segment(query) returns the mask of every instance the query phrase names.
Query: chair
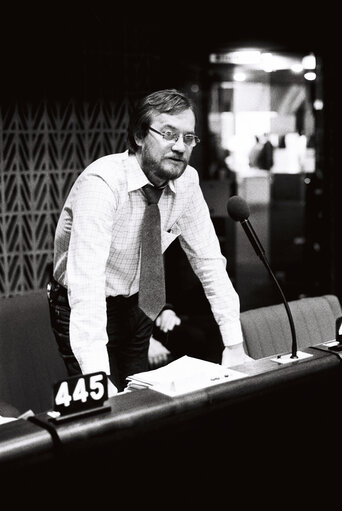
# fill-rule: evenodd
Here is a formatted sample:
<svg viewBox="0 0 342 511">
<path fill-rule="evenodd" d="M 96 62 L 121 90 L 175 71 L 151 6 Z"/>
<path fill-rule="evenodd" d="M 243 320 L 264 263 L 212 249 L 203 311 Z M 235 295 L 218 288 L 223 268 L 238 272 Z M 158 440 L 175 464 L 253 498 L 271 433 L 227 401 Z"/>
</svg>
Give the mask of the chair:
<svg viewBox="0 0 342 511">
<path fill-rule="evenodd" d="M 0 299 L 0 401 L 8 404 L 15 408 L 21 413 L 32 410 L 35 414 L 53 409 L 53 384 L 67 376 L 64 364 L 59 354 L 50 324 L 49 312 L 46 291 L 42 290 L 31 294 Z"/>
<path fill-rule="evenodd" d="M 292 338 L 290 325 L 284 304 L 279 304 L 248 310 L 241 313 L 241 322 L 246 351 L 252 358 L 257 359 L 277 354 L 291 352 Z M 334 295 L 326 295 L 318 297 L 308 297 L 288 302 L 292 314 L 296 332 L 297 344 L 298 349 L 302 349 L 335 339 L 335 320 L 342 315 L 342 309 L 338 298 Z"/>
</svg>

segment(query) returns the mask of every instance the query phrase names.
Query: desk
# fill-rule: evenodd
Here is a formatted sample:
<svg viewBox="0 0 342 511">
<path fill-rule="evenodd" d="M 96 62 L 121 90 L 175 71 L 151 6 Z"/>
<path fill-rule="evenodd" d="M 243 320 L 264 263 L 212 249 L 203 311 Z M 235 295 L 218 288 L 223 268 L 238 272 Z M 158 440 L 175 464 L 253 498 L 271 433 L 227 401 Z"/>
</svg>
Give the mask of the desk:
<svg viewBox="0 0 342 511">
<path fill-rule="evenodd" d="M 144 472 L 164 480 L 173 465 L 188 475 L 195 469 L 203 468 L 203 458 L 208 466 L 216 467 L 218 459 L 239 459 L 251 467 L 251 458 L 260 454 L 260 448 L 275 452 L 279 451 L 283 459 L 289 449 L 291 457 L 295 448 L 299 445 L 301 454 L 310 452 L 313 442 L 339 428 L 338 417 L 339 398 L 342 374 L 340 357 L 333 353 L 315 348 L 303 350 L 313 356 L 290 364 L 280 365 L 268 358 L 253 361 L 235 368 L 249 375 L 245 378 L 173 398 L 150 390 L 142 390 L 122 394 L 108 400 L 110 410 L 96 415 L 74 419 L 53 425 L 46 414 L 40 414 L 28 421 L 20 420 L 0 426 L 0 465 L 5 475 L 25 473 L 36 480 L 48 474 L 51 479 L 61 474 L 71 479 L 76 474 L 89 477 L 94 466 L 99 477 L 109 473 L 114 478 L 115 468 L 126 474 L 131 472 L 133 467 L 138 467 L 135 473 Z"/>
</svg>

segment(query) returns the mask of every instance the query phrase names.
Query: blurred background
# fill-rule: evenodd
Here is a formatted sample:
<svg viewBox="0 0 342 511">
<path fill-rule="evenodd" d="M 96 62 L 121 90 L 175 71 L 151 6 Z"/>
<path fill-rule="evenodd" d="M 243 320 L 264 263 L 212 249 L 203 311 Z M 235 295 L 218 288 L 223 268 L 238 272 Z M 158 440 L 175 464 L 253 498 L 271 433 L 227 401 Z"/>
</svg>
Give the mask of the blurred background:
<svg viewBox="0 0 342 511">
<path fill-rule="evenodd" d="M 301 16 L 289 5 L 255 6 L 238 9 L 232 6 L 198 5 L 185 6 L 161 4 L 147 12 L 146 7 L 125 8 L 97 2 L 95 6 L 55 6 L 48 11 L 13 5 L 3 10 L 0 40 L 0 298 L 30 294 L 45 287 L 52 259 L 54 231 L 61 207 L 72 184 L 80 172 L 95 158 L 126 149 L 126 132 L 130 111 L 136 98 L 160 88 L 178 88 L 187 92 L 195 102 L 199 111 L 197 131 L 202 143 L 194 150 L 191 162 L 196 168 L 228 266 L 229 273 L 240 296 L 242 310 L 280 302 L 280 297 L 265 268 L 250 246 L 240 225 L 227 216 L 227 200 L 236 193 L 247 201 L 251 211 L 250 220 L 264 247 L 271 267 L 288 299 L 332 293 L 342 298 L 339 235 L 341 175 L 340 150 L 340 121 L 337 77 L 340 58 L 332 12 L 305 10 Z"/>
</svg>

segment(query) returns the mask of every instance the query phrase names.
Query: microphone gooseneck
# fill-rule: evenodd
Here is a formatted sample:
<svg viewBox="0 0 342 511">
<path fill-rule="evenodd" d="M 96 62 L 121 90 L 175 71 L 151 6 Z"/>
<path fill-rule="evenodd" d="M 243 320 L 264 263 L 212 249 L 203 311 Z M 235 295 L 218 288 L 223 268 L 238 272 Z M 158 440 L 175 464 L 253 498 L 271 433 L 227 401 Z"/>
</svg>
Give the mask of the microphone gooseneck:
<svg viewBox="0 0 342 511">
<path fill-rule="evenodd" d="M 232 196 L 228 201 L 227 206 L 227 210 L 230 217 L 235 221 L 239 221 L 243 228 L 257 255 L 261 259 L 269 273 L 280 294 L 286 310 L 290 325 L 292 338 L 292 349 L 291 358 L 297 358 L 297 342 L 295 328 L 292 315 L 288 303 L 279 283 L 272 271 L 268 261 L 263 247 L 257 235 L 248 219 L 250 215 L 250 211 L 248 205 L 245 200 L 238 196 Z"/>
</svg>

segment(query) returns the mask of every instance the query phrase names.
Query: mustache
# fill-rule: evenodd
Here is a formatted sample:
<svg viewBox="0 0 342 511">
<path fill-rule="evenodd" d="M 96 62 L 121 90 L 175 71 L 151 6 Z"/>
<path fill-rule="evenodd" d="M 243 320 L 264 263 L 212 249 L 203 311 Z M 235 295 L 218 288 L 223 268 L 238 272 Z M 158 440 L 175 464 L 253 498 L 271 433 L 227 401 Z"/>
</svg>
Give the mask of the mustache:
<svg viewBox="0 0 342 511">
<path fill-rule="evenodd" d="M 180 162 L 187 163 L 187 159 L 185 159 L 185 158 L 174 155 L 169 155 L 171 156 L 167 156 L 164 158 L 174 160 Z"/>
</svg>

